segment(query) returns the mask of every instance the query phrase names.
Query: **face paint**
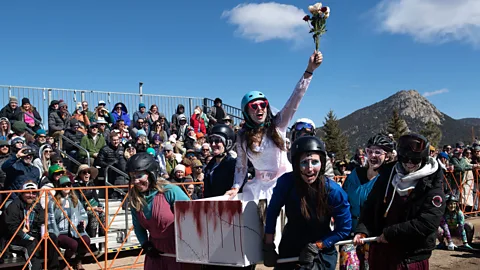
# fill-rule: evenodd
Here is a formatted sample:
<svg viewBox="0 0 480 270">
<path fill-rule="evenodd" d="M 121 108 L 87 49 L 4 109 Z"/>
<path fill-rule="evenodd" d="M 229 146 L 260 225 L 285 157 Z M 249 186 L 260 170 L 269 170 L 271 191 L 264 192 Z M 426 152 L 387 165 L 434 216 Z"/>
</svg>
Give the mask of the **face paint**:
<svg viewBox="0 0 480 270">
<path fill-rule="evenodd" d="M 302 179 L 308 184 L 311 184 L 315 182 L 320 172 L 322 164 L 320 158 L 319 154 L 313 153 L 315 154 L 304 154 L 299 163 L 300 171 Z"/>
</svg>

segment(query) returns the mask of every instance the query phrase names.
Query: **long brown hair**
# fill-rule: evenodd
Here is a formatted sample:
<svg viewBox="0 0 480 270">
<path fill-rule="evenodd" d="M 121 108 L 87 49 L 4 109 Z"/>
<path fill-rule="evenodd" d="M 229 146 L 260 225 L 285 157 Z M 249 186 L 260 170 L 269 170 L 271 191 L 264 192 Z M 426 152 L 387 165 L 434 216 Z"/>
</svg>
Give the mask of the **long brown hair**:
<svg viewBox="0 0 480 270">
<path fill-rule="evenodd" d="M 143 208 L 147 203 L 143 195 L 137 190 L 133 184 L 132 185 L 129 192 L 130 200 L 130 205 L 138 212 L 143 211 Z M 163 179 L 159 179 L 158 181 L 154 182 L 149 180 L 149 190 L 156 190 L 161 193 L 163 193 L 167 190 L 165 187 L 166 184 L 169 184 L 169 182 Z M 149 174 L 149 178 L 151 177 Z"/>
<path fill-rule="evenodd" d="M 315 182 L 311 184 L 307 184 L 303 179 L 300 172 L 299 165 L 300 159 L 302 155 L 297 155 L 293 161 L 295 165 L 293 171 L 294 179 L 297 192 L 300 199 L 300 206 L 301 212 L 305 219 L 310 220 L 311 218 L 311 211 L 315 210 L 310 208 L 307 203 L 315 200 L 316 208 L 316 216 L 319 221 L 321 217 L 330 214 L 331 210 L 328 204 L 328 191 L 326 183 L 329 180 L 324 176 L 326 163 L 326 156 L 319 153 L 320 158 L 322 165 L 320 172 Z"/>
<path fill-rule="evenodd" d="M 268 137 L 270 137 L 278 148 L 286 152 L 285 143 L 282 137 L 279 133 L 275 124 L 275 118 L 271 111 L 270 106 L 268 106 L 267 112 L 267 116 L 265 120 L 265 125 L 260 127 L 252 128 L 247 125 L 244 125 L 243 132 L 247 141 L 247 147 L 254 153 L 258 153 L 254 146 L 258 146 L 262 143 L 263 135 L 266 133 Z"/>
<path fill-rule="evenodd" d="M 68 195 L 70 198 L 74 207 L 77 207 L 78 203 L 78 198 L 76 194 L 77 193 L 72 190 L 70 190 L 70 193 Z M 61 200 L 60 200 L 63 196 L 63 195 L 60 189 L 59 191 L 57 191 L 55 195 L 55 199 L 60 203 L 61 203 Z M 56 203 L 55 206 L 56 207 L 57 207 Z"/>
</svg>

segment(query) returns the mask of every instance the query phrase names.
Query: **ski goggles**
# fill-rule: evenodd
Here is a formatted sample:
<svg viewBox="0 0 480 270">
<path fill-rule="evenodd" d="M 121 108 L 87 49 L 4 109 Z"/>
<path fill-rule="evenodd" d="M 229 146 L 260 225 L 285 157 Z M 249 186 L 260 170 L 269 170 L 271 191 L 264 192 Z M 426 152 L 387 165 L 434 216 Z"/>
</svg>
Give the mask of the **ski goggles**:
<svg viewBox="0 0 480 270">
<path fill-rule="evenodd" d="M 313 130 L 313 125 L 308 123 L 302 122 L 298 123 L 294 126 L 295 130 L 300 131 L 304 129 L 308 129 Z"/>
<path fill-rule="evenodd" d="M 408 149 L 412 151 L 412 152 L 419 153 L 425 150 L 426 146 L 426 142 L 425 141 L 418 138 L 413 137 L 409 136 L 401 136 L 399 140 L 398 144 L 400 148 Z"/>
<path fill-rule="evenodd" d="M 257 101 L 248 103 L 248 106 L 253 110 L 257 110 L 259 108 L 264 109 L 269 105 L 268 100 L 261 100 Z"/>
</svg>

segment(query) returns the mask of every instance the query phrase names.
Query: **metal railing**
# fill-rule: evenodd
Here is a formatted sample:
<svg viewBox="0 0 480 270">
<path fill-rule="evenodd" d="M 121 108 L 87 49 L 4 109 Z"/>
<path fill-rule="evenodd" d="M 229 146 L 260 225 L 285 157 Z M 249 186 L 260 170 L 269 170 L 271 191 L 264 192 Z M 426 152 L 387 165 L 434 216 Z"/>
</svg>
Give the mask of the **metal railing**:
<svg viewBox="0 0 480 270">
<path fill-rule="evenodd" d="M 225 104 L 221 104 L 225 112 L 232 120 L 234 125 L 239 125 L 243 119 L 242 110 L 236 107 Z M 214 100 L 208 98 L 204 98 L 203 107 L 203 109 L 204 113 L 208 113 L 210 110 L 210 108 L 214 106 Z"/>
<path fill-rule="evenodd" d="M 129 201 L 128 196 L 128 192 L 123 191 L 122 189 L 118 188 L 113 184 L 109 182 L 108 178 L 109 174 L 109 170 L 112 170 L 118 174 L 124 177 L 128 180 L 129 179 L 129 175 L 122 171 L 110 165 L 105 168 L 105 185 L 108 186 L 112 186 L 116 192 L 120 193 L 123 196 L 125 196 L 124 203 L 122 203 L 125 207 L 125 229 L 123 230 L 124 236 L 126 236 L 128 232 L 128 216 L 129 214 L 127 210 L 128 210 L 128 203 Z M 126 242 L 128 242 L 128 238 L 124 237 L 126 240 Z"/>
<path fill-rule="evenodd" d="M 64 135 L 62 133 L 61 138 L 62 136 L 62 140 L 66 141 L 80 150 L 85 152 L 87 156 L 87 164 L 90 168 L 91 163 L 90 165 L 90 155 L 88 151 L 84 148 L 75 142 Z M 69 154 L 68 156 L 70 157 Z M 64 145 L 63 146 L 64 148 Z"/>
<path fill-rule="evenodd" d="M 105 91 L 52 88 L 47 88 L 23 86 L 0 85 L 0 100 L 7 104 L 10 96 L 15 96 L 19 99 L 27 96 L 30 100 L 31 104 L 35 107 L 46 123 L 48 118 L 48 110 L 50 103 L 54 100 L 63 100 L 69 107 L 69 111 L 75 108 L 77 102 L 87 101 L 89 105 L 89 110 L 93 112 L 99 101 L 103 100 L 107 103 L 106 107 L 110 112 L 117 102 L 123 102 L 127 108 L 131 119 L 134 112 L 138 110 L 139 103 L 144 103 L 147 107 L 147 112 L 151 105 L 156 104 L 159 112 L 164 113 L 169 121 L 174 113 L 175 114 L 177 106 L 180 104 L 184 105 L 186 117 L 189 118 L 193 113 L 195 106 L 199 106 L 207 112 L 209 107 L 213 106 L 213 100 L 201 97 L 176 96 L 136 93 L 125 93 Z M 223 105 L 226 112 L 236 121 L 242 117 L 241 110 L 229 105 Z"/>
</svg>

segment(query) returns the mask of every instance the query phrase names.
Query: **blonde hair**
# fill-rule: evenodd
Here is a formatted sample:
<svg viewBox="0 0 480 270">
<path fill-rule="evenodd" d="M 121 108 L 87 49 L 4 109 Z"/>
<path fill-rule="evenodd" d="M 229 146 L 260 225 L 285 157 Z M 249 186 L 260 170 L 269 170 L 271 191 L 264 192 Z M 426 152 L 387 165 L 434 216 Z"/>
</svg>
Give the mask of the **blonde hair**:
<svg viewBox="0 0 480 270">
<path fill-rule="evenodd" d="M 136 186 L 132 186 L 131 185 L 129 194 L 130 200 L 130 206 L 136 210 L 138 212 L 144 211 L 143 210 L 143 208 L 147 203 L 144 197 L 135 187 Z M 163 179 L 160 179 L 156 182 L 151 182 L 149 178 L 150 184 L 149 186 L 149 190 L 156 190 L 160 193 L 164 193 L 167 189 L 164 185 L 171 183 Z M 151 176 L 148 177 L 150 178 Z"/>
</svg>

